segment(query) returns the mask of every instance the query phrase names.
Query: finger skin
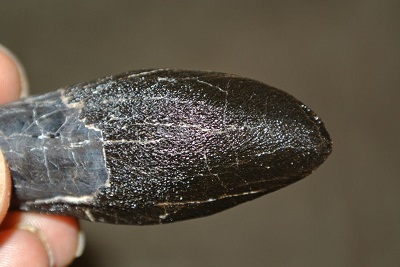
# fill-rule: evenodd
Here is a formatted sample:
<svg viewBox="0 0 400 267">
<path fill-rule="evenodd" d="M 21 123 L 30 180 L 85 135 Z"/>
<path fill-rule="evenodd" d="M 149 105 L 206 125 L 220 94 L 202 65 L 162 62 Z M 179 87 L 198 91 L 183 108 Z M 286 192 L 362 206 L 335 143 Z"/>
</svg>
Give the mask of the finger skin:
<svg viewBox="0 0 400 267">
<path fill-rule="evenodd" d="M 12 56 L 7 53 L 5 49 L 0 44 L 0 104 L 2 104 L 13 101 L 19 98 L 21 91 L 21 81 L 17 65 L 13 59 Z"/>
<path fill-rule="evenodd" d="M 7 166 L 7 164 L 3 155 L 1 151 L 0 152 L 0 177 L 3 179 L 0 179 L 0 222 L 3 221 L 4 217 L 5 217 L 10 203 L 11 191 L 11 179 L 10 172 Z"/>
<path fill-rule="evenodd" d="M 79 230 L 78 222 L 74 219 L 68 217 L 56 216 L 42 215 L 24 212 L 10 212 L 1 225 L 0 230 L 0 237 L 3 235 L 3 231 L 12 231 L 13 234 L 19 234 L 19 232 L 27 230 L 22 230 L 19 228 L 28 225 L 40 230 L 53 255 L 55 266 L 65 266 L 72 262 L 75 256 L 75 252 L 77 251 L 77 241 Z M 35 238 L 41 242 L 37 242 L 31 246 L 29 246 L 29 250 L 37 250 L 38 256 L 35 253 L 33 258 L 40 260 L 43 250 L 45 253 L 46 259 L 48 262 L 46 251 L 43 244 L 43 240 L 38 237 Z M 3 257 L 8 256 L 7 251 L 21 249 L 21 245 L 13 243 L 8 245 L 8 249 L 6 250 L 2 248 L 2 244 L 0 244 L 0 259 L 3 259 Z"/>
<path fill-rule="evenodd" d="M 11 266 L 20 267 L 32 266 L 34 267 L 49 266 L 49 262 L 47 254 L 42 244 L 40 239 L 34 234 L 28 231 L 22 230 L 12 229 L 7 230 L 2 230 L 0 236 L 0 267 L 7 267 Z"/>
<path fill-rule="evenodd" d="M 19 266 L 23 267 L 30 266 L 50 266 L 49 256 L 46 245 L 51 252 L 54 266 L 66 266 L 72 262 L 75 257 L 78 242 L 79 224 L 75 219 L 59 216 L 49 216 L 23 212 L 7 212 L 11 189 L 11 181 L 6 179 L 8 169 L 5 163 L 0 159 L 0 266 Z M 19 71 L 20 68 L 6 49 L 0 45 L 0 105 L 18 99 L 21 93 L 22 82 Z"/>
</svg>

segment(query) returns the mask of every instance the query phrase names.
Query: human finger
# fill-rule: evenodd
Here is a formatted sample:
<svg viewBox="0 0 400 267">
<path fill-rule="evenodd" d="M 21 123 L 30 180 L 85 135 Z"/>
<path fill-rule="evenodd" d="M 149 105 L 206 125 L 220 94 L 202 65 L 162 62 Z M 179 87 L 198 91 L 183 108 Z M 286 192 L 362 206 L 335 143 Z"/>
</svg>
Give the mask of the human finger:
<svg viewBox="0 0 400 267">
<path fill-rule="evenodd" d="M 28 88 L 28 84 L 25 73 L 24 69 L 15 56 L 6 48 L 0 44 L 0 105 L 18 99 L 21 95 L 23 96 L 27 94 Z"/>
<path fill-rule="evenodd" d="M 0 228 L 0 237 L 7 234 L 9 237 L 2 245 L 0 242 L 0 259 L 10 255 L 22 255 L 26 258 L 24 254 L 27 248 L 31 254 L 31 261 L 39 266 L 44 266 L 38 264 L 45 262 L 45 266 L 66 266 L 71 263 L 74 259 L 82 254 L 84 246 L 84 236 L 80 234 L 78 222 L 74 219 L 68 217 L 43 215 L 33 213 L 21 212 L 11 212 L 3 222 Z M 21 262 L 14 262 L 15 266 L 24 266 L 23 264 L 25 259 L 17 259 Z M 24 236 L 27 239 L 21 245 Z"/>
</svg>

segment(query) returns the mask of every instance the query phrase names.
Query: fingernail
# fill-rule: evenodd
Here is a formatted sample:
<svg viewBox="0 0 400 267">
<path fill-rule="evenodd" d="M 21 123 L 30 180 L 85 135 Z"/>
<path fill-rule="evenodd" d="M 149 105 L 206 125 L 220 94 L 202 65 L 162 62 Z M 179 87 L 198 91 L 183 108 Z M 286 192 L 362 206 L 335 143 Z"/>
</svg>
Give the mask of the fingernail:
<svg viewBox="0 0 400 267">
<path fill-rule="evenodd" d="M 21 91 L 20 92 L 20 97 L 25 97 L 29 95 L 29 85 L 27 77 L 25 70 L 23 66 L 15 54 L 14 54 L 7 48 L 1 44 L 0 45 L 0 51 L 1 51 L 6 54 L 16 62 L 16 64 L 19 74 Z"/>
<path fill-rule="evenodd" d="M 83 253 L 85 249 L 86 243 L 86 239 L 85 235 L 83 231 L 80 231 L 78 235 L 78 240 L 77 247 L 75 255 L 76 258 L 80 257 Z"/>
<path fill-rule="evenodd" d="M 32 233 L 39 237 L 39 238 L 43 245 L 48 256 L 49 264 L 49 266 L 54 266 L 54 257 L 49 244 L 45 236 L 42 231 L 38 228 L 32 225 L 24 224 L 18 224 L 17 227 L 19 229 L 31 232 Z"/>
</svg>

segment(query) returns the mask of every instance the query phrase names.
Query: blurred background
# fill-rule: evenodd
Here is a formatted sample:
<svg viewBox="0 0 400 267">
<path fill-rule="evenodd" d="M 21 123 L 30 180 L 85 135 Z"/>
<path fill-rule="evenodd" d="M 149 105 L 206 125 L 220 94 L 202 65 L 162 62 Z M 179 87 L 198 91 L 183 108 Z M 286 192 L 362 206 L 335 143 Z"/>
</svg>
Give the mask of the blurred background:
<svg viewBox="0 0 400 267">
<path fill-rule="evenodd" d="M 308 178 L 289 187 L 222 213 L 206 218 L 160 226 L 120 226 L 82 222 L 87 238 L 86 253 L 71 266 L 337 266 L 400 266 L 400 186 L 399 167 L 400 23 L 400 1 L 394 1 L 225 1 L 221 0 L 183 1 L 21 1 L 0 1 L 0 42 L 15 52 L 26 67 L 31 87 L 31 94 L 45 93 L 63 86 L 133 69 L 162 67 L 221 71 L 253 78 L 287 91 L 311 107 L 324 121 L 334 141 L 334 150 L 327 162 Z"/>
</svg>

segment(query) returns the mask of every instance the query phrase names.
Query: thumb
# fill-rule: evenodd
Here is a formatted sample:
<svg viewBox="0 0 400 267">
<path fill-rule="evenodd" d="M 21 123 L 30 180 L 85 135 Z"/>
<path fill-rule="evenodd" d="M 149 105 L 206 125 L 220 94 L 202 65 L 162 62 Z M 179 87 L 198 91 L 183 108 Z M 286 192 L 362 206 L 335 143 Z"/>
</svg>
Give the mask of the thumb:
<svg viewBox="0 0 400 267">
<path fill-rule="evenodd" d="M 8 210 L 10 202 L 11 192 L 11 179 L 9 170 L 5 159 L 0 149 L 0 223 L 2 222 Z"/>
</svg>

